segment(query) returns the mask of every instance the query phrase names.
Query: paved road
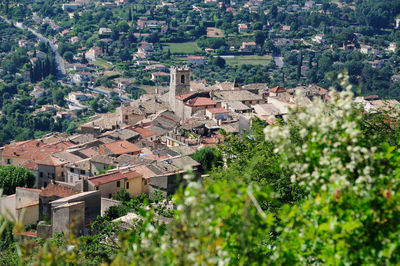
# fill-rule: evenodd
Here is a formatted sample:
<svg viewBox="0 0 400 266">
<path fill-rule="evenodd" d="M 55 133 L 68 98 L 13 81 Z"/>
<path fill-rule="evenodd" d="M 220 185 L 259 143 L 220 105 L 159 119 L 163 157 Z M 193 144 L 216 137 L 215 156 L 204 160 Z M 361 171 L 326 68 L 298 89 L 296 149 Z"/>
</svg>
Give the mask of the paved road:
<svg viewBox="0 0 400 266">
<path fill-rule="evenodd" d="M 284 64 L 283 59 L 283 57 L 273 57 L 274 60 L 276 65 L 280 68 L 282 68 Z"/>
<path fill-rule="evenodd" d="M 60 55 L 57 50 L 57 46 L 52 43 L 49 39 L 45 37 L 41 34 L 34 30 L 34 29 L 27 27 L 21 23 L 16 23 L 13 21 L 8 20 L 8 19 L 3 16 L 0 16 L 6 23 L 10 24 L 14 23 L 15 27 L 25 30 L 28 30 L 34 34 L 41 41 L 49 44 L 55 56 L 55 60 L 57 65 L 58 72 L 58 79 L 61 79 L 66 73 L 65 68 L 64 61 Z"/>
</svg>

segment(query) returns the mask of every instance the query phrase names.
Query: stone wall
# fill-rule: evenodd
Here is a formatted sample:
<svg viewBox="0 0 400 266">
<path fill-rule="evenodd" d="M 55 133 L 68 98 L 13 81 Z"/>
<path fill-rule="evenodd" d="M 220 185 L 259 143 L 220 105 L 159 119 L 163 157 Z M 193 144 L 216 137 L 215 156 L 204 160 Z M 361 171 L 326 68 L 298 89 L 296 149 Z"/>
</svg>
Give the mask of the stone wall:
<svg viewBox="0 0 400 266">
<path fill-rule="evenodd" d="M 20 188 L 16 188 L 16 204 L 15 208 L 19 208 L 33 202 L 39 201 L 39 195 L 41 191 L 40 190 L 32 189 Z"/>
<path fill-rule="evenodd" d="M 12 194 L 14 195 L 5 196 L 1 198 L 0 199 L 0 214 L 12 220 L 13 219 L 16 217 L 16 194 Z"/>
<path fill-rule="evenodd" d="M 84 201 L 85 203 L 85 209 L 84 207 L 85 215 L 85 220 L 88 222 L 95 220 L 98 215 L 100 215 L 101 207 L 101 192 L 99 191 L 91 191 L 87 192 L 84 192 L 71 196 L 56 200 L 52 202 L 51 203 L 51 207 L 52 209 L 67 203 L 71 203 L 80 201 Z"/>
<path fill-rule="evenodd" d="M 113 199 L 105 198 L 102 197 L 101 200 L 101 216 L 103 216 L 107 210 L 108 209 L 113 206 L 120 206 L 123 204 L 120 201 L 114 200 Z"/>
<path fill-rule="evenodd" d="M 69 231 L 77 235 L 83 235 L 85 223 L 85 201 L 77 201 L 79 202 L 66 203 L 56 207 L 52 208 L 52 230 L 53 238 L 56 233 L 62 233 L 67 234 Z"/>
</svg>

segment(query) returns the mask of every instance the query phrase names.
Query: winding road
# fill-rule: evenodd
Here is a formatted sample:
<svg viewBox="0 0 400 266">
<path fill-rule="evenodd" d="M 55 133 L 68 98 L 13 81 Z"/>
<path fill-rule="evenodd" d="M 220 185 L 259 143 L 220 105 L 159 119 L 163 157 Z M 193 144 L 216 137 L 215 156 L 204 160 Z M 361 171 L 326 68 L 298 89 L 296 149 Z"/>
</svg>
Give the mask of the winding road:
<svg viewBox="0 0 400 266">
<path fill-rule="evenodd" d="M 54 44 L 47 38 L 33 29 L 23 25 L 23 23 L 11 21 L 4 17 L 5 16 L 0 16 L 3 20 L 7 23 L 23 30 L 28 30 L 34 34 L 38 39 L 45 43 L 49 44 L 55 56 L 56 66 L 57 64 L 58 73 L 57 78 L 61 80 L 66 73 L 65 68 L 64 61 L 61 56 L 58 52 L 57 49 L 58 47 Z"/>
</svg>

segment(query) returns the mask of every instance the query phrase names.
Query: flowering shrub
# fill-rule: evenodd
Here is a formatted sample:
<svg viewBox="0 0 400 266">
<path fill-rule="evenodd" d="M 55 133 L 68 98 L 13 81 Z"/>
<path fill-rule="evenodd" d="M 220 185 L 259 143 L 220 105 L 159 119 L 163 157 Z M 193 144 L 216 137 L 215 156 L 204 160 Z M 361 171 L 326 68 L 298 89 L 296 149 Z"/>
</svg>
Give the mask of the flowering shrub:
<svg viewBox="0 0 400 266">
<path fill-rule="evenodd" d="M 280 214 L 281 219 L 280 235 L 276 243 L 277 249 L 272 258 L 280 262 L 342 264 L 376 264 L 378 257 L 381 263 L 399 262 L 399 241 L 398 237 L 400 212 L 399 205 L 400 171 L 400 152 L 388 144 L 382 143 L 378 146 L 371 145 L 378 136 L 374 134 L 365 135 L 362 129 L 363 116 L 353 105 L 353 96 L 349 89 L 339 93 L 333 91 L 330 95 L 332 102 L 328 105 L 317 99 L 309 107 L 296 106 L 286 120 L 285 125 L 277 127 L 267 127 L 265 131 L 266 139 L 275 143 L 275 151 L 283 156 L 282 166 L 292 169 L 291 181 L 299 184 L 310 192 L 309 197 L 303 202 L 291 208 L 285 207 Z M 293 135 L 298 136 L 294 141 Z"/>
</svg>

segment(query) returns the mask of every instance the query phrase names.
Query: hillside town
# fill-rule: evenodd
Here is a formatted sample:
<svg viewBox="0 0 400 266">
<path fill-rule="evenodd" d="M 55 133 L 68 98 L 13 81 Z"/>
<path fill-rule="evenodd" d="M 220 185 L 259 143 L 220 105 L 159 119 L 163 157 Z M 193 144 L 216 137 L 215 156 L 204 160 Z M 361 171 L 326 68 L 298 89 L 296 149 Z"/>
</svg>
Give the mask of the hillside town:
<svg viewBox="0 0 400 266">
<path fill-rule="evenodd" d="M 35 188 L 17 188 L 16 194 L 5 196 L 0 200 L 0 209 L 4 215 L 13 215 L 12 219 L 18 219 L 24 212 L 23 221 L 25 225 L 37 222 L 46 217 L 52 221 L 51 226 L 42 225 L 38 231 L 40 237 L 48 237 L 59 232 L 67 232 L 72 218 L 78 213 L 83 212 L 79 233 L 87 232 L 89 224 L 109 207 L 120 203 L 112 199 L 122 188 L 132 197 L 137 197 L 143 194 L 152 195 L 157 194 L 166 197 L 174 194 L 177 188 L 185 183 L 183 176 L 191 170 L 199 179 L 203 173 L 201 164 L 190 157 L 198 150 L 204 147 L 222 145 L 227 134 L 239 134 L 250 131 L 252 120 L 257 117 L 269 124 L 274 124 L 277 119 L 284 117 L 295 104 L 296 99 L 301 95 L 301 104 L 308 105 L 316 97 L 326 102 L 330 101 L 329 91 L 316 85 L 304 86 L 291 89 L 276 87 L 270 88 L 264 83 L 248 84 L 242 86 L 234 82 L 225 82 L 212 85 L 191 79 L 191 69 L 187 66 L 173 66 L 170 70 L 170 87 L 168 92 L 142 95 L 139 99 L 118 107 L 115 113 L 106 113 L 81 126 L 80 133 L 69 136 L 61 133 L 50 133 L 41 138 L 11 143 L 0 148 L 0 158 L 3 165 L 21 166 L 35 173 L 36 179 Z M 397 100 L 383 100 L 376 96 L 356 97 L 357 102 L 368 112 L 372 113 L 382 108 L 392 108 L 400 104 Z M 69 97 L 75 101 L 87 96 L 81 93 L 71 93 Z"/>
<path fill-rule="evenodd" d="M 399 264 L 400 259 L 400 242 L 398 236 L 400 173 L 400 1 L 394 0 L 99 0 L 2 0 L 0 4 L 0 265 L 129 265 L 227 265 Z"/>
</svg>

